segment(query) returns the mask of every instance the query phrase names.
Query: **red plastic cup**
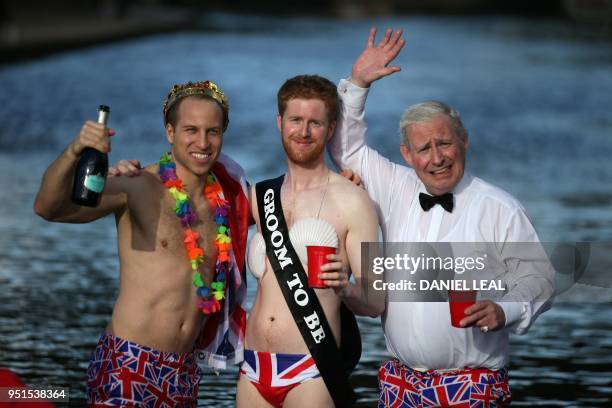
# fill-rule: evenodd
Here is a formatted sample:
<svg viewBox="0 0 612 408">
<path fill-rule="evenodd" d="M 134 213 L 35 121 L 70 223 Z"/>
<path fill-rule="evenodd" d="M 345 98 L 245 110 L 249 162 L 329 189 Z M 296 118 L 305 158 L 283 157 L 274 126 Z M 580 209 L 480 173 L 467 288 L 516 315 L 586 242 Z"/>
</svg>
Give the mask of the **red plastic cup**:
<svg viewBox="0 0 612 408">
<path fill-rule="evenodd" d="M 460 328 L 460 322 L 465 316 L 465 310 L 476 302 L 477 290 L 450 290 L 448 291 L 451 320 L 452 326 Z"/>
<path fill-rule="evenodd" d="M 307 246 L 308 266 L 308 284 L 310 288 L 327 288 L 323 280 L 319 279 L 318 275 L 321 273 L 321 266 L 329 262 L 327 259 L 327 254 L 336 254 L 336 248 L 327 246 Z"/>
</svg>

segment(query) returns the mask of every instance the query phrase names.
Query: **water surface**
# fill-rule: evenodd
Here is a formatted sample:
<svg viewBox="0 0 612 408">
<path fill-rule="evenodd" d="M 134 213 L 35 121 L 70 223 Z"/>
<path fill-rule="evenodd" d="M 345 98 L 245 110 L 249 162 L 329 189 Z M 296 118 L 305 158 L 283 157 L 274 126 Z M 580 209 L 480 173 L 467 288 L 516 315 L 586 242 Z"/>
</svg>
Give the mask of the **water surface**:
<svg viewBox="0 0 612 408">
<path fill-rule="evenodd" d="M 351 63 L 362 48 L 370 25 L 404 27 L 408 43 L 398 61 L 403 72 L 374 85 L 367 106 L 371 144 L 399 163 L 397 122 L 405 106 L 426 99 L 444 100 L 461 110 L 469 135 L 468 168 L 480 177 L 511 192 L 525 205 L 543 241 L 610 241 L 612 237 L 612 164 L 612 121 L 609 110 L 612 91 L 612 48 L 609 43 L 589 41 L 575 35 L 575 29 L 559 21 L 510 18 L 416 17 L 348 22 L 322 19 L 277 20 L 219 15 L 207 22 L 216 24 L 212 30 L 161 35 L 94 47 L 0 68 L 0 187 L 4 193 L 0 205 L 0 366 L 10 367 L 32 385 L 48 384 L 70 387 L 73 405 L 83 404 L 83 386 L 90 353 L 109 318 L 117 291 L 118 271 L 115 228 L 112 218 L 85 225 L 51 224 L 36 217 L 30 209 L 43 171 L 102 102 L 111 106 L 110 126 L 117 130 L 110 159 L 137 158 L 151 164 L 166 147 L 160 109 L 170 86 L 179 81 L 210 79 L 217 81 L 230 99 L 231 121 L 223 149 L 243 165 L 252 182 L 283 173 L 285 165 L 275 123 L 276 91 L 285 79 L 300 73 L 318 73 L 335 81 L 350 74 Z M 589 290 L 543 314 L 527 335 L 511 337 L 511 381 L 516 406 L 607 406 L 612 396 L 612 315 L 609 290 Z M 376 399 L 376 373 L 380 362 L 388 357 L 378 319 L 360 319 L 365 352 L 353 378 L 361 406 L 373 406 Z M 217 375 L 208 371 L 201 389 L 200 406 L 233 407 L 236 368 Z M 249 291 L 252 302 L 256 282 L 251 278 Z"/>
</svg>

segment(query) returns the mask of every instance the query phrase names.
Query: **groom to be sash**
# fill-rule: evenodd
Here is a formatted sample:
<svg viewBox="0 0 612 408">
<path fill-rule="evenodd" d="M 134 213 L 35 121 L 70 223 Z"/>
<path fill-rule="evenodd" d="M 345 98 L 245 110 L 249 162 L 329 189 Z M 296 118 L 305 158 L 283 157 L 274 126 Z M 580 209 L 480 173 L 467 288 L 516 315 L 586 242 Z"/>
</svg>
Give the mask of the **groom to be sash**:
<svg viewBox="0 0 612 408">
<path fill-rule="evenodd" d="M 278 178 L 259 183 L 249 191 L 251 212 L 257 224 L 257 232 L 249 247 L 249 267 L 259 279 L 255 300 L 247 324 L 245 355 L 237 390 L 237 407 L 318 407 L 351 406 L 353 395 L 348 380 L 348 373 L 359 357 L 360 343 L 358 331 L 348 334 L 344 327 L 355 321 L 352 313 L 374 317 L 383 313 L 384 301 L 364 298 L 360 285 L 360 250 L 362 241 L 377 240 L 377 220 L 373 204 L 363 190 L 329 168 L 324 161 L 325 145 L 334 132 L 339 107 L 336 87 L 331 81 L 316 75 L 301 75 L 286 81 L 279 91 L 277 124 L 287 159 L 288 171 Z M 337 253 L 329 255 L 320 275 L 328 287 L 324 289 L 308 288 L 306 260 L 297 255 L 305 245 L 317 245 L 315 226 L 329 227 L 337 236 Z M 345 344 L 359 349 L 351 364 L 347 363 Z M 256 245 L 261 233 L 266 245 Z M 314 232 L 314 243 L 307 235 Z M 350 270 L 355 279 L 350 281 Z"/>
</svg>

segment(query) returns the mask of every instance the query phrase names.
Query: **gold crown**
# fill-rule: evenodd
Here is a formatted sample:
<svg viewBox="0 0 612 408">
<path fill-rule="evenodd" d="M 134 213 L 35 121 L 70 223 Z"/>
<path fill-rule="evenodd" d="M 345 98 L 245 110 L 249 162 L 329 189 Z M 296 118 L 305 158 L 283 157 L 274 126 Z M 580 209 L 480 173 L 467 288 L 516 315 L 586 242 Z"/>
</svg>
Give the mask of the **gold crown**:
<svg viewBox="0 0 612 408">
<path fill-rule="evenodd" d="M 168 112 L 176 102 L 185 97 L 197 95 L 205 95 L 213 99 L 221 105 L 224 115 L 224 123 L 223 130 L 225 131 L 229 123 L 229 106 L 226 97 L 216 84 L 210 81 L 201 81 L 199 82 L 188 82 L 184 84 L 177 84 L 171 89 L 163 106 L 164 125 L 167 125 L 168 121 Z"/>
</svg>

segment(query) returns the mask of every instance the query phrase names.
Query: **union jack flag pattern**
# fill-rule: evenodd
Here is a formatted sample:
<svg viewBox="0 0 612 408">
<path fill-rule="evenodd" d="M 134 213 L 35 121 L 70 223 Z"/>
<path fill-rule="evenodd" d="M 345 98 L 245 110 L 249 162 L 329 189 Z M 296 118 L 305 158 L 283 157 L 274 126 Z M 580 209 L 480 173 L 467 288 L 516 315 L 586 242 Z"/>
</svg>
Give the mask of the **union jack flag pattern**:
<svg viewBox="0 0 612 408">
<path fill-rule="evenodd" d="M 276 407 L 280 407 L 289 391 L 301 383 L 311 379 L 320 377 L 320 373 L 311 355 L 295 354 L 287 354 L 260 352 L 246 349 L 244 355 L 245 359 L 240 370 L 241 374 L 246 375 L 247 379 L 257 388 L 261 396 L 271 404 Z"/>
<path fill-rule="evenodd" d="M 98 343 L 88 369 L 88 379 L 86 392 L 89 406 L 136 406 L 162 408 L 179 407 L 196 407 L 198 386 L 200 378 L 195 353 L 176 353 L 162 352 L 104 333 Z"/>
<path fill-rule="evenodd" d="M 249 350 L 245 350 L 245 359 L 240 370 L 250 378 L 257 378 L 259 383 L 274 387 L 278 387 L 290 385 L 301 382 L 307 379 L 320 377 L 320 374 L 311 355 L 295 354 L 287 354 L 260 352 Z"/>
<path fill-rule="evenodd" d="M 508 370 L 505 368 L 497 371 L 485 369 L 439 370 L 431 370 L 423 372 L 414 370 L 404 365 L 397 360 L 390 360 L 381 366 L 379 370 L 379 408 L 385 407 L 398 408 L 419 407 L 495 408 L 508 406 L 511 400 L 511 395 L 508 384 Z"/>
<path fill-rule="evenodd" d="M 210 316 L 201 331 L 195 345 L 199 364 L 217 369 L 226 369 L 228 364 L 238 364 L 243 360 L 244 342 L 246 326 L 246 281 L 245 254 L 250 215 L 246 177 L 242 168 L 228 156 L 222 153 L 212 169 L 223 189 L 224 197 L 230 205 L 228 220 L 231 234 L 232 244 L 229 254 L 232 260 L 232 269 L 226 276 L 226 284 L 227 290 L 223 308 L 220 313 L 216 313 Z"/>
</svg>

